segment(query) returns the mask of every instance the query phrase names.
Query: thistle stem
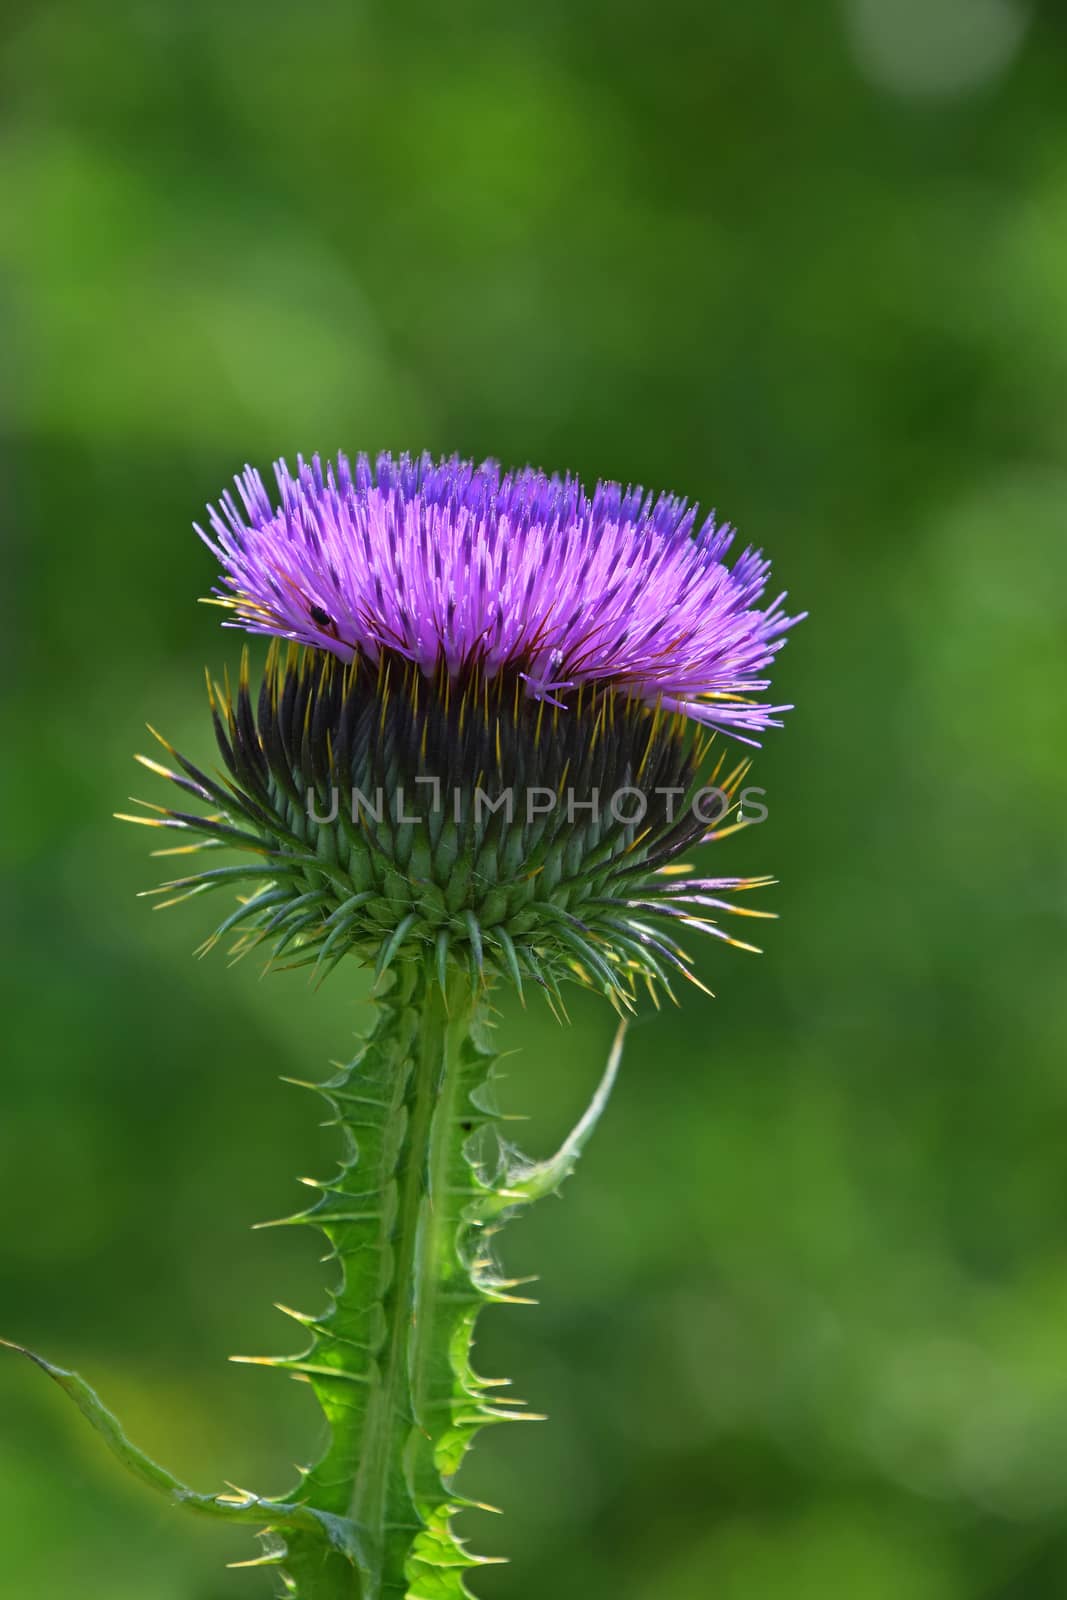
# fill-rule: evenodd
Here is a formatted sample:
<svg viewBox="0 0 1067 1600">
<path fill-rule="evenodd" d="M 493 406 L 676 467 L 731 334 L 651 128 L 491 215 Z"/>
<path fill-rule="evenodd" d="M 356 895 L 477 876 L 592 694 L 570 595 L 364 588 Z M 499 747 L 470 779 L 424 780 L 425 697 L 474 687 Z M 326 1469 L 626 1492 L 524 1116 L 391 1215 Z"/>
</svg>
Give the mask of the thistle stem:
<svg viewBox="0 0 1067 1600">
<path fill-rule="evenodd" d="M 486 994 L 459 966 L 447 965 L 443 981 L 420 962 L 403 963 L 378 1003 L 377 1023 L 352 1065 L 320 1088 L 347 1140 L 339 1169 L 309 1209 L 288 1221 L 316 1227 L 329 1239 L 339 1274 L 327 1308 L 319 1317 L 291 1313 L 310 1333 L 310 1343 L 298 1357 L 257 1359 L 309 1381 L 326 1417 L 329 1443 L 297 1489 L 278 1500 L 242 1490 L 212 1497 L 189 1489 L 135 1447 L 94 1392 L 77 1375 L 30 1357 L 67 1392 L 130 1472 L 191 1511 L 239 1522 L 266 1518 L 260 1559 L 239 1564 L 276 1567 L 289 1600 L 460 1600 L 470 1595 L 463 1574 L 487 1560 L 468 1553 L 451 1524 L 467 1502 L 453 1492 L 452 1483 L 475 1434 L 489 1423 L 530 1417 L 517 1401 L 499 1404 L 497 1383 L 477 1376 L 469 1362 L 475 1321 L 484 1303 L 515 1298 L 492 1262 L 493 1236 L 511 1215 L 558 1188 L 572 1172 L 604 1108 L 617 1072 L 623 1039 L 622 1027 L 590 1107 L 553 1157 L 533 1162 L 504 1141 L 474 1137 L 496 1121 L 486 1099 L 492 1056 L 485 1031 Z"/>
<path fill-rule="evenodd" d="M 497 1289 L 468 1246 L 482 1224 L 472 1211 L 492 1190 L 466 1152 L 472 1130 L 488 1116 L 475 1102 L 488 1073 L 489 1052 L 483 1040 L 485 999 L 464 969 L 449 963 L 442 982 L 427 965 L 402 963 L 378 1003 L 377 1023 L 353 1065 L 322 1088 L 349 1142 L 340 1172 L 316 1205 L 297 1219 L 323 1229 L 341 1271 L 326 1315 L 305 1321 L 314 1337 L 304 1356 L 282 1364 L 309 1377 L 331 1428 L 328 1449 L 301 1486 L 308 1504 L 341 1520 L 348 1534 L 345 1550 L 325 1556 L 320 1543 L 278 1529 L 278 1563 L 299 1600 L 396 1600 L 432 1591 L 435 1599 L 464 1596 L 463 1569 L 475 1565 L 449 1527 L 457 1507 L 450 1483 L 474 1431 L 495 1417 L 467 1360 L 475 1314 Z"/>
<path fill-rule="evenodd" d="M 454 1207 L 446 1193 L 458 1133 L 460 1145 L 466 1139 L 455 1111 L 463 1089 L 463 1047 L 471 1032 L 476 1008 L 469 981 L 457 968 L 451 970 L 446 994 L 435 978 L 410 967 L 393 1005 L 417 1004 L 418 1026 L 397 1115 L 405 1124 L 387 1206 L 396 1216 L 390 1244 L 392 1274 L 382 1300 L 387 1334 L 377 1363 L 379 1376 L 370 1404 L 362 1454 L 350 1504 L 350 1519 L 364 1534 L 373 1571 L 367 1574 L 367 1599 L 406 1593 L 405 1564 L 414 1539 L 426 1524 L 417 1516 L 411 1477 L 414 1429 L 431 1435 L 440 1428 L 424 1413 L 432 1384 L 434 1353 L 447 1343 L 455 1318 L 454 1308 L 446 1315 L 447 1328 L 441 1328 L 441 1287 L 448 1274 L 449 1223 L 455 1229 Z"/>
</svg>

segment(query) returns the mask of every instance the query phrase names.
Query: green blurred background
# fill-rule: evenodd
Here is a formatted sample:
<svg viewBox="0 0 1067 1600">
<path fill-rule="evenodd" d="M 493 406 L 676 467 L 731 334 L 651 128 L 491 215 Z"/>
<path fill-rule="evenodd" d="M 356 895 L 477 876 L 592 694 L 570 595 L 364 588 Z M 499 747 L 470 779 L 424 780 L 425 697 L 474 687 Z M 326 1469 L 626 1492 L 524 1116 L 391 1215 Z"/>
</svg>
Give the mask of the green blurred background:
<svg viewBox="0 0 1067 1600">
<path fill-rule="evenodd" d="M 276 1492 L 318 1438 L 310 1395 L 276 1374 L 226 1365 L 228 1352 L 288 1349 L 292 1333 L 271 1302 L 314 1306 L 324 1280 L 312 1239 L 248 1228 L 295 1205 L 295 1173 L 328 1170 L 334 1148 L 311 1100 L 277 1080 L 322 1073 L 368 1019 L 362 976 L 339 974 L 315 997 L 302 978 L 190 957 L 206 926 L 195 903 L 157 918 L 133 893 L 155 881 L 144 837 L 109 820 L 130 793 L 162 798 L 130 759 L 148 719 L 201 758 L 211 755 L 201 669 L 235 661 L 238 644 L 197 601 L 215 574 L 188 525 L 243 462 L 336 448 L 456 450 L 675 488 L 716 507 L 774 556 L 779 582 L 811 615 L 781 658 L 776 687 L 798 707 L 757 762 L 771 820 L 718 853 L 727 869 L 780 874 L 763 960 L 714 949 L 702 969 L 716 990 L 634 1030 L 616 1102 L 567 1198 L 514 1228 L 507 1263 L 542 1275 L 540 1308 L 486 1316 L 478 1365 L 508 1375 L 549 1426 L 495 1431 L 471 1460 L 464 1487 L 505 1507 L 507 1520 L 471 1519 L 476 1546 L 514 1559 L 477 1580 L 484 1599 L 623 1600 L 1040 1600 L 1067 1593 L 1067 1018 L 1064 1011 L 1067 568 L 1067 28 L 1062 11 L 997 0 L 746 0 L 451 5 L 47 0 L 9 6 L 2 26 L 3 516 L 6 549 L 4 1066 L 0 1075 L 0 1330 L 89 1375 L 144 1445 L 205 1489 L 226 1478 Z M 256 1600 L 270 1580 L 222 1566 L 255 1552 L 244 1531 L 200 1528 L 127 1483 L 56 1391 L 13 1357 L 0 1363 L 1 1593 L 33 1600 Z M 577 996 L 570 1029 L 505 1006 L 510 1102 L 543 1152 L 584 1102 L 611 1039 L 607 1006 Z"/>
</svg>

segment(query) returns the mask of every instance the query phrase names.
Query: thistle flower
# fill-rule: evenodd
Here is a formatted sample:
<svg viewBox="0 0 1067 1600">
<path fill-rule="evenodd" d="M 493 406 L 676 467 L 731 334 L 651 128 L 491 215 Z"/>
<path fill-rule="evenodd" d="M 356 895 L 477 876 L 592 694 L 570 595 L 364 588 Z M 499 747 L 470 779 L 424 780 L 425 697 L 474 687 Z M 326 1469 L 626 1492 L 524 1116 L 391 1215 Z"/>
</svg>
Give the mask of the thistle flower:
<svg viewBox="0 0 1067 1600">
<path fill-rule="evenodd" d="M 527 471 L 504 477 L 493 463 L 359 457 L 354 474 L 342 455 L 336 467 L 300 461 L 296 478 L 279 462 L 277 509 L 252 468 L 235 481 L 245 516 L 228 493 L 202 536 L 225 569 L 216 596 L 231 614 L 228 625 L 275 636 L 256 698 L 244 664 L 237 692 L 208 684 L 227 779 L 222 784 L 167 747 L 179 770 L 146 763 L 216 809 L 206 817 L 172 810 L 144 820 L 253 852 L 257 863 L 182 876 L 163 887 L 180 897 L 244 880 L 258 887 L 211 938 L 241 926 L 240 950 L 270 939 L 275 953 L 327 969 L 351 949 L 383 968 L 401 955 L 430 952 L 443 979 L 450 955 L 555 989 L 561 976 L 577 976 L 625 1003 L 638 976 L 669 989 L 671 974 L 691 974 L 675 931 L 688 926 L 728 940 L 713 913 L 758 915 L 720 897 L 763 884 L 763 879 L 674 877 L 676 856 L 724 832 L 748 765 L 720 757 L 712 773 L 703 770 L 715 729 L 749 741 L 788 708 L 760 702 L 765 670 L 792 623 L 779 598 L 760 609 L 769 564 L 749 548 L 728 568 L 732 532 L 673 498 L 602 483 L 590 498 L 578 482 Z"/>
<path fill-rule="evenodd" d="M 614 689 L 741 736 L 775 726 L 783 709 L 752 699 L 770 687 L 764 672 L 794 621 L 782 610 L 783 595 L 761 609 L 770 564 L 748 547 L 730 570 L 725 563 L 735 532 L 710 516 L 696 532 L 697 510 L 676 497 L 600 482 L 591 498 L 577 479 L 527 470 L 502 476 L 498 464 L 379 455 L 374 467 L 360 454 L 354 475 L 343 453 L 336 468 L 315 456 L 292 476 L 283 459 L 274 465 L 280 503 L 273 506 L 259 473 L 250 467 L 234 481 L 245 515 L 228 491 L 209 512 L 211 534 L 196 528 L 225 571 L 217 597 L 234 615 L 229 625 L 290 639 L 348 660 L 393 654 L 431 673 L 442 667 L 453 678 L 478 668 L 488 679 L 511 670 L 536 697 L 564 696 L 584 685 Z"/>
<path fill-rule="evenodd" d="M 624 1009 L 642 978 L 655 993 L 691 967 L 677 935 L 690 928 L 728 939 L 719 916 L 744 913 L 728 896 L 771 880 L 694 877 L 677 858 L 733 829 L 747 761 L 733 759 L 733 739 L 751 742 L 787 708 L 765 702 L 766 669 L 795 618 L 763 600 L 768 565 L 751 549 L 727 566 L 732 533 L 673 499 L 602 483 L 590 498 L 577 481 L 460 462 L 382 458 L 278 469 L 279 507 L 252 470 L 209 519 L 230 625 L 272 636 L 261 684 L 253 691 L 246 649 L 236 689 L 208 682 L 222 771 L 212 776 L 165 744 L 173 764 L 139 758 L 193 798 L 201 810 L 149 806 L 139 820 L 187 839 L 162 855 L 234 848 L 237 860 L 172 879 L 162 903 L 236 887 L 245 894 L 207 942 L 235 931 L 238 953 L 259 944 L 325 972 L 349 952 L 377 967 L 377 1022 L 350 1065 L 319 1086 L 345 1139 L 340 1166 L 290 1222 L 325 1234 L 336 1280 L 319 1315 L 291 1312 L 309 1341 L 297 1356 L 253 1358 L 311 1383 L 328 1427 L 323 1450 L 288 1496 L 195 1494 L 137 1450 L 84 1381 L 35 1357 L 140 1479 L 201 1514 L 260 1524 L 263 1554 L 290 1600 L 462 1600 L 467 1570 L 481 1564 L 455 1533 L 456 1474 L 475 1434 L 486 1424 L 529 1415 L 471 1366 L 474 1323 L 483 1304 L 517 1298 L 495 1259 L 494 1236 L 511 1213 L 561 1186 L 597 1123 L 618 1069 L 622 1029 L 590 1106 L 553 1159 L 530 1162 L 502 1133 L 493 1104 L 487 992 L 495 975 L 535 979 L 554 1000 L 566 976 L 602 988 Z M 729 734 L 712 765 L 712 740 Z"/>
</svg>

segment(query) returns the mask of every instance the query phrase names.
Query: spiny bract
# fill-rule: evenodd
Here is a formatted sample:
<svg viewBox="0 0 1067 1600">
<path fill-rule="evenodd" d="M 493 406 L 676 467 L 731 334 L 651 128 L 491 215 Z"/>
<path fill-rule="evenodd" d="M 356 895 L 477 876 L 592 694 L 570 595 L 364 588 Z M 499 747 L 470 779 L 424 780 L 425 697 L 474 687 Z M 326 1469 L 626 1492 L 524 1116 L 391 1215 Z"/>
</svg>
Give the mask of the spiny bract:
<svg viewBox="0 0 1067 1600">
<path fill-rule="evenodd" d="M 229 777 L 221 783 L 169 748 L 175 767 L 139 758 L 215 809 L 203 815 L 169 809 L 137 820 L 198 835 L 202 846 L 234 846 L 254 859 L 176 878 L 156 892 L 166 904 L 213 889 L 251 883 L 253 890 L 207 941 L 239 928 L 238 952 L 268 940 L 275 955 L 328 970 L 350 949 L 382 969 L 400 955 L 428 954 L 443 973 L 451 951 L 480 972 L 485 967 L 555 987 L 562 976 L 577 976 L 625 999 L 639 974 L 668 988 L 671 971 L 688 974 L 687 960 L 672 931 L 679 924 L 728 937 L 706 913 L 741 910 L 716 896 L 769 880 L 680 878 L 671 867 L 678 853 L 721 833 L 748 763 L 698 777 L 708 740 L 692 738 L 683 720 L 611 692 L 566 709 L 531 700 L 514 679 L 475 677 L 462 687 L 441 676 L 427 682 L 408 664 L 344 665 L 333 656 L 290 648 L 285 658 L 273 647 L 255 709 L 245 668 L 235 695 L 217 684 L 210 689 L 218 739 Z"/>
</svg>

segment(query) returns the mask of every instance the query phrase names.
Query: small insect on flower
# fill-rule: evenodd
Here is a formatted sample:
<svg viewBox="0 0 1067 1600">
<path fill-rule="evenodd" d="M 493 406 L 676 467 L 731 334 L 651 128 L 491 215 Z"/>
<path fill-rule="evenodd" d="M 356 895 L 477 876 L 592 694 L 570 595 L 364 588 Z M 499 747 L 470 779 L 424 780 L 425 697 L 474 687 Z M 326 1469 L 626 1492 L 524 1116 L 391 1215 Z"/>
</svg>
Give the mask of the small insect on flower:
<svg viewBox="0 0 1067 1600">
<path fill-rule="evenodd" d="M 232 614 L 227 625 L 275 637 L 257 693 L 244 658 L 238 687 L 208 686 L 226 777 L 219 783 L 173 751 L 173 780 L 209 807 L 208 814 L 168 811 L 141 820 L 245 853 L 246 860 L 167 883 L 171 897 L 246 883 L 252 891 L 211 936 L 237 931 L 239 953 L 260 943 L 325 972 L 348 950 L 384 969 L 403 954 L 428 953 L 443 977 L 451 960 L 555 987 L 574 976 L 627 1004 L 637 979 L 669 989 L 672 976 L 693 974 L 676 932 L 695 928 L 735 943 L 709 912 L 741 911 L 719 895 L 760 886 L 766 879 L 677 878 L 671 863 L 731 825 L 693 802 L 712 785 L 732 811 L 748 765 L 721 752 L 708 772 L 716 732 L 750 744 L 788 708 L 765 701 L 766 670 L 794 622 L 779 597 L 763 604 L 770 565 L 752 548 L 727 565 L 734 532 L 676 498 L 603 482 L 589 495 L 577 479 L 461 461 L 383 457 L 276 465 L 277 505 L 250 467 L 198 531 L 223 568 L 215 599 Z"/>
</svg>

